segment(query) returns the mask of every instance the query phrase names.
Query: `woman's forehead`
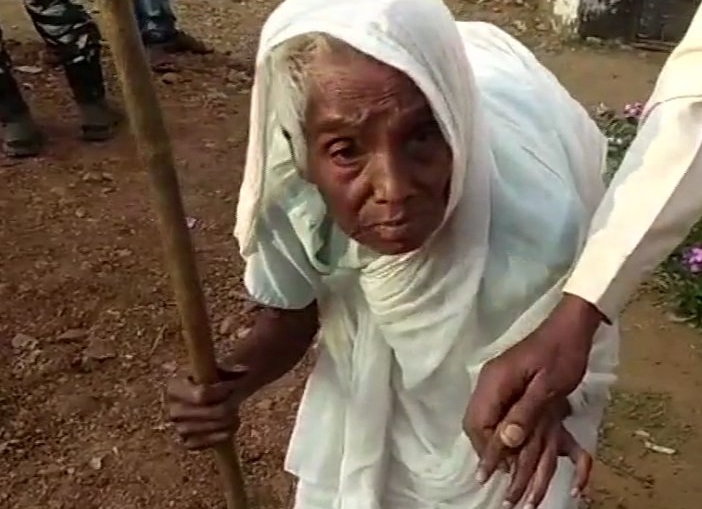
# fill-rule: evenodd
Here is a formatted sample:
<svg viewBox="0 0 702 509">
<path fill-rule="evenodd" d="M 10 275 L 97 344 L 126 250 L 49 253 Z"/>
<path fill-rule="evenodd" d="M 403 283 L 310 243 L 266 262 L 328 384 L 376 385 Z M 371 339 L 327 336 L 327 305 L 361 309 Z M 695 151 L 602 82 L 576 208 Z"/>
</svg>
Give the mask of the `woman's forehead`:
<svg viewBox="0 0 702 509">
<path fill-rule="evenodd" d="M 400 71 L 369 56 L 350 49 L 350 50 L 319 55 L 312 64 L 309 75 L 311 82 L 308 91 L 308 120 L 316 124 L 317 129 L 330 129 L 336 126 L 362 123 L 373 116 L 381 114 L 394 115 L 404 117 L 431 114 L 431 109 L 425 96 L 411 79 Z"/>
</svg>

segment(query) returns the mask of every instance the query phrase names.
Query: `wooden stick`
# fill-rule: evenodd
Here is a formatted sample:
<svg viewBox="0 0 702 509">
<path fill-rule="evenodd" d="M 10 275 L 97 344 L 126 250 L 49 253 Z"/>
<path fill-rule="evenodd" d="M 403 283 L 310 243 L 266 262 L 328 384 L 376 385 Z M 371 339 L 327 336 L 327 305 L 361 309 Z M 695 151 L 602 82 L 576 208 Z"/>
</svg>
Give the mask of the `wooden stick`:
<svg viewBox="0 0 702 509">
<path fill-rule="evenodd" d="M 121 86 L 131 127 L 139 153 L 150 175 L 152 193 L 159 221 L 164 253 L 172 281 L 194 377 L 198 383 L 215 383 L 219 378 L 208 317 L 198 275 L 189 231 L 186 222 L 169 138 L 150 75 L 150 70 L 135 20 L 132 0 L 100 0 L 103 34 L 110 45 Z M 215 449 L 217 463 L 223 478 L 228 509 L 245 509 L 247 505 L 241 470 L 233 444 L 225 444 Z"/>
</svg>

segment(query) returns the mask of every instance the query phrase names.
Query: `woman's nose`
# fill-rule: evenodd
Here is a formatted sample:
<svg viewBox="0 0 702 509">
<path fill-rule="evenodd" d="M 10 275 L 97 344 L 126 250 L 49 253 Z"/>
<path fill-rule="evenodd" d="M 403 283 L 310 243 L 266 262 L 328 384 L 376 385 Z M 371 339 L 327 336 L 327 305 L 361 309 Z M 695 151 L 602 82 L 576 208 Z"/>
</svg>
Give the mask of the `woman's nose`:
<svg viewBox="0 0 702 509">
<path fill-rule="evenodd" d="M 398 157 L 388 154 L 376 156 L 372 173 L 372 182 L 375 199 L 380 203 L 400 203 L 405 201 L 414 194 L 414 191 L 409 172 L 403 169 Z"/>
</svg>

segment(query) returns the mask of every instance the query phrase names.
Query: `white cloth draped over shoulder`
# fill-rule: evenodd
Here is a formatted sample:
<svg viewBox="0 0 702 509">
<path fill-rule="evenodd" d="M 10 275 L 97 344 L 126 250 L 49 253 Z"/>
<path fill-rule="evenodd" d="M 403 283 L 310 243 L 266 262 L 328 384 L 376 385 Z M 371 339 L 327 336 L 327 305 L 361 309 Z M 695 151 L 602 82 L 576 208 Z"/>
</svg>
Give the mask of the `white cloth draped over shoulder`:
<svg viewBox="0 0 702 509">
<path fill-rule="evenodd" d="M 246 264 L 245 283 L 255 300 L 278 308 L 300 308 L 318 300 L 321 326 L 318 360 L 302 400 L 285 467 L 300 479 L 296 509 L 490 509 L 500 507 L 508 479 L 500 475 L 481 488 L 473 480 L 478 459 L 460 426 L 480 365 L 525 337 L 544 319 L 559 299 L 562 286 L 585 239 L 590 218 L 604 191 L 601 179 L 607 143 L 588 116 L 526 48 L 496 27 L 481 23 L 457 23 L 440 0 L 287 0 L 271 15 L 262 32 L 252 96 L 249 148 L 237 214 L 236 235 Z M 317 190 L 299 176 L 282 133 L 271 91 L 270 51 L 291 37 L 321 31 L 407 74 L 425 94 L 452 149 L 454 164 L 448 211 L 444 223 L 431 242 L 416 252 L 392 257 L 375 255 L 345 236 L 331 222 Z M 594 449 L 599 422 L 617 362 L 618 338 L 616 327 L 601 328 L 584 383 L 570 398 L 575 413 L 566 423 L 583 446 Z M 546 509 L 569 509 L 572 467 L 563 459 L 548 496 Z"/>
</svg>

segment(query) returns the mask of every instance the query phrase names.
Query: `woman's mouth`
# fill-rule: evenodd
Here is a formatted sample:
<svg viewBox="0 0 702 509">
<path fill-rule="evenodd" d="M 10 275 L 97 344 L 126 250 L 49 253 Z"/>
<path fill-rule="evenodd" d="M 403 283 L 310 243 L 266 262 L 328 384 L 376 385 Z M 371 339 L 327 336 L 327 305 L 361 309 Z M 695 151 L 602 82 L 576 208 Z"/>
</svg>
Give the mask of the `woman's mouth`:
<svg viewBox="0 0 702 509">
<path fill-rule="evenodd" d="M 409 236 L 411 229 L 411 223 L 407 220 L 394 220 L 392 221 L 387 221 L 375 224 L 373 228 L 379 235 L 383 239 L 391 241 L 399 241 L 405 239 Z"/>
</svg>

